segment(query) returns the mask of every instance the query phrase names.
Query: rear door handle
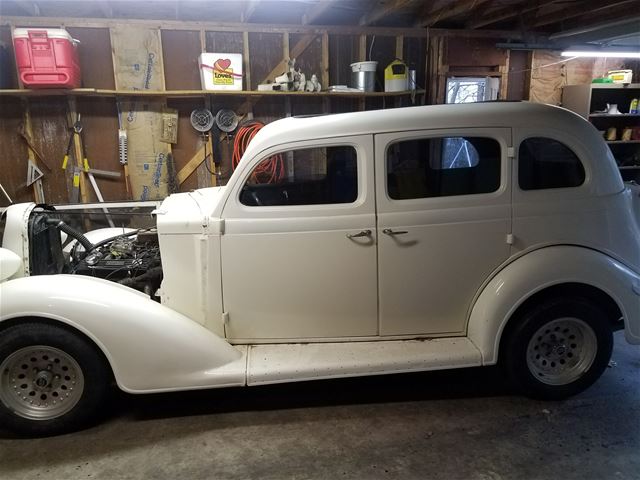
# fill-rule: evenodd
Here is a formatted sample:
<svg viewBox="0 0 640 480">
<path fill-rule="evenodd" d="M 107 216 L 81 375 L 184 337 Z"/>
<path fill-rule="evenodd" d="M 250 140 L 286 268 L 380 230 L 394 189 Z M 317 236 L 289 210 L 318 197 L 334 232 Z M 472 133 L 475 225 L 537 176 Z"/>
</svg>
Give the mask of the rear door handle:
<svg viewBox="0 0 640 480">
<path fill-rule="evenodd" d="M 363 230 L 355 234 L 347 234 L 346 237 L 350 239 L 353 238 L 367 237 L 371 236 L 372 232 L 371 230 L 367 229 L 365 230 Z"/>
<path fill-rule="evenodd" d="M 387 229 L 383 229 L 382 233 L 390 236 L 401 235 L 409 233 L 408 231 L 398 230 L 394 230 L 386 228 Z"/>
</svg>

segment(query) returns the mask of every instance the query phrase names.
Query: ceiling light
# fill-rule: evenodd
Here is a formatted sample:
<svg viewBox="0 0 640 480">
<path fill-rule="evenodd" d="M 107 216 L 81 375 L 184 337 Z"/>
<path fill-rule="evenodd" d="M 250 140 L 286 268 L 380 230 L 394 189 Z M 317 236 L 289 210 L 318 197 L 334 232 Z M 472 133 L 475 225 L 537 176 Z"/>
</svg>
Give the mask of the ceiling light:
<svg viewBox="0 0 640 480">
<path fill-rule="evenodd" d="M 608 51 L 604 50 L 584 51 L 580 51 L 568 50 L 561 53 L 562 56 L 571 57 L 598 57 L 621 58 L 640 58 L 640 52 L 624 51 Z"/>
</svg>

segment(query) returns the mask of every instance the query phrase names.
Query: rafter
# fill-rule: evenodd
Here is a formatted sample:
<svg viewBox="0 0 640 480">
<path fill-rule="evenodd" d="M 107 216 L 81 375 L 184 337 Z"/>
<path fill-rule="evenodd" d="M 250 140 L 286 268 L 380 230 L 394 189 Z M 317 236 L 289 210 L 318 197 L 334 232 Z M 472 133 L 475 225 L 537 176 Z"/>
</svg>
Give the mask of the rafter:
<svg viewBox="0 0 640 480">
<path fill-rule="evenodd" d="M 317 3 L 309 7 L 309 8 L 303 15 L 301 24 L 306 25 L 311 24 L 336 3 L 336 0 L 319 0 Z"/>
<path fill-rule="evenodd" d="M 245 8 L 241 14 L 241 22 L 245 23 L 250 22 L 251 18 L 255 12 L 257 8 L 260 3 L 260 0 L 250 0 L 252 1 L 248 1 Z"/>
<path fill-rule="evenodd" d="M 523 14 L 537 11 L 542 6 L 535 2 L 526 2 L 521 6 L 513 6 L 501 8 L 497 10 L 491 11 L 481 17 L 466 23 L 465 27 L 469 29 L 476 29 L 488 25 L 513 18 Z M 548 5 L 556 2 L 549 2 Z"/>
<path fill-rule="evenodd" d="M 419 19 L 415 22 L 414 26 L 418 27 L 431 26 L 437 23 L 476 9 L 490 0 L 462 0 L 435 10 L 429 9 L 421 15 Z"/>
<path fill-rule="evenodd" d="M 394 12 L 402 8 L 413 1 L 411 0 L 384 0 L 369 11 L 359 20 L 359 25 L 363 26 L 365 25 L 369 25 Z"/>
<path fill-rule="evenodd" d="M 537 17 L 533 22 L 531 26 L 536 27 L 543 26 L 564 21 L 585 15 L 592 16 L 596 12 L 609 13 L 613 8 L 617 9 L 624 8 L 626 13 L 640 10 L 640 0 L 600 0 L 590 8 L 586 9 L 583 5 L 566 8 L 562 10 Z"/>
</svg>

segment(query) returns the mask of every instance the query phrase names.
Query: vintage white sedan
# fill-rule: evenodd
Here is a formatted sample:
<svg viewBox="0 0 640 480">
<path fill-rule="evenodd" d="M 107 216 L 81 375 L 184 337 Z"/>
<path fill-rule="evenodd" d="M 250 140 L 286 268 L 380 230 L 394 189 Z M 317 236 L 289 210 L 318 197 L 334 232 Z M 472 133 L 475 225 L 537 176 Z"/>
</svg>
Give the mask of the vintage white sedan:
<svg viewBox="0 0 640 480">
<path fill-rule="evenodd" d="M 81 234 L 83 221 L 73 222 L 62 210 L 30 204 L 13 205 L 6 210 L 0 262 L 0 424 L 30 434 L 52 434 L 79 427 L 95 415 L 113 383 L 125 392 L 143 393 L 236 386 L 503 364 L 515 386 L 526 395 L 557 400 L 584 390 L 602 374 L 611 356 L 613 330 L 625 328 L 626 341 L 640 345 L 640 188 L 623 182 L 607 144 L 590 124 L 567 110 L 550 106 L 509 102 L 418 107 L 279 120 L 265 127 L 255 136 L 227 186 L 171 195 L 154 210 L 155 228 L 106 228 Z"/>
</svg>

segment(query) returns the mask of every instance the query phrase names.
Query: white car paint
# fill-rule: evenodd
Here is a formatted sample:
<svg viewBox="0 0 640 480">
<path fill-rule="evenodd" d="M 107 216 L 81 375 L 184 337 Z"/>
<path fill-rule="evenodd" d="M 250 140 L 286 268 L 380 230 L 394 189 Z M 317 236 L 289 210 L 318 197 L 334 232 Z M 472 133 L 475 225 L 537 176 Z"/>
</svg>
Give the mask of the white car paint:
<svg viewBox="0 0 640 480">
<path fill-rule="evenodd" d="M 420 107 L 281 120 L 268 125 L 256 135 L 227 186 L 171 195 L 155 210 L 164 272 L 160 305 L 127 288 L 91 278 L 71 276 L 12 278 L 29 275 L 26 224 L 33 204 L 9 207 L 3 245 L 21 257 L 24 268 L 0 286 L 0 322 L 37 316 L 66 323 L 96 341 L 109 360 L 121 388 L 137 393 L 423 370 L 496 363 L 501 332 L 517 306 L 542 288 L 564 282 L 577 282 L 603 289 L 623 311 L 627 341 L 640 344 L 640 212 L 637 188 L 624 186 L 609 149 L 592 126 L 567 110 L 541 105 L 509 103 Z M 384 151 L 395 139 L 461 133 L 480 131 L 502 145 L 502 185 L 494 194 L 393 201 L 386 197 Z M 240 190 L 256 165 L 270 155 L 297 147 L 350 144 L 358 150 L 359 196 L 353 204 L 250 208 L 239 203 Z M 588 176 L 582 187 L 525 193 L 517 188 L 517 148 L 522 139 L 536 134 L 560 139 L 580 156 Z M 380 232 L 388 227 L 408 230 L 406 247 Z M 371 229 L 370 241 L 357 243 L 345 235 Z M 428 291 L 433 282 L 447 282 L 450 288 L 440 293 Z"/>
</svg>

